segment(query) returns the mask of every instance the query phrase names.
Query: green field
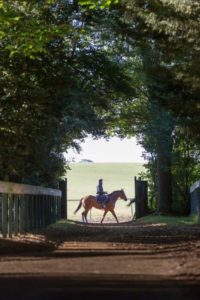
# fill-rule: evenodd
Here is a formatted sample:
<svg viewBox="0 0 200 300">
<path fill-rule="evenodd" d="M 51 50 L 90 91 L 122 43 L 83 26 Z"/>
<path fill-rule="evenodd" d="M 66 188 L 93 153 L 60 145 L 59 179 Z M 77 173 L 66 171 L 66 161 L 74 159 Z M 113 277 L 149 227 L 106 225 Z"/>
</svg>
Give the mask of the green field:
<svg viewBox="0 0 200 300">
<path fill-rule="evenodd" d="M 80 212 L 74 217 L 73 212 L 78 204 L 78 201 L 80 198 L 89 194 L 95 195 L 99 177 L 104 179 L 104 190 L 109 193 L 115 190 L 123 188 L 128 198 L 134 198 L 134 177 L 139 176 L 140 172 L 144 171 L 143 165 L 138 163 L 74 163 L 70 165 L 71 170 L 67 170 L 68 188 L 68 207 L 68 218 L 73 219 L 80 220 Z M 118 200 L 116 207 L 116 212 L 118 216 L 121 221 L 125 221 L 127 215 L 127 219 L 131 219 L 133 214 L 131 207 L 127 208 L 125 201 Z M 102 215 L 102 211 L 93 209 L 92 214 L 92 221 L 99 221 L 99 219 Z M 112 221 L 113 217 L 108 214 L 107 220 Z M 75 201 L 70 201 L 72 200 L 77 200 Z"/>
</svg>

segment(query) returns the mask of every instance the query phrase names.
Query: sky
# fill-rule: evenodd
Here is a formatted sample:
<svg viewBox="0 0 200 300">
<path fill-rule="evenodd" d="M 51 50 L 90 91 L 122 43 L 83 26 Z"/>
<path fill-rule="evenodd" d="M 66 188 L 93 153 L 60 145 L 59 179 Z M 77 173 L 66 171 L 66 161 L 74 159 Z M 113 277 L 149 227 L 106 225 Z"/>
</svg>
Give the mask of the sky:
<svg viewBox="0 0 200 300">
<path fill-rule="evenodd" d="M 143 149 L 137 144 L 135 138 L 127 139 L 122 139 L 115 137 L 112 138 L 107 141 L 102 138 L 94 141 L 91 137 L 85 138 L 85 142 L 80 144 L 82 149 L 81 153 L 79 155 L 71 149 L 68 152 L 65 156 L 67 160 L 72 161 L 78 162 L 83 159 L 88 159 L 98 163 L 109 162 L 131 162 L 144 163 L 144 159 L 142 156 Z"/>
</svg>

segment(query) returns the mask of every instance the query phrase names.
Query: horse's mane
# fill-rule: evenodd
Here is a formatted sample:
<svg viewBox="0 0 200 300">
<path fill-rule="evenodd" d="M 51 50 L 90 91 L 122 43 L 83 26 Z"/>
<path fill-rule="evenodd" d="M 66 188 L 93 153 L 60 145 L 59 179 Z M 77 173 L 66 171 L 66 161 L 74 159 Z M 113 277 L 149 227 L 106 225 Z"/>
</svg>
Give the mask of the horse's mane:
<svg viewBox="0 0 200 300">
<path fill-rule="evenodd" d="M 117 190 L 113 191 L 113 192 L 108 195 L 111 196 L 115 193 L 118 192 L 119 192 L 122 190 Z"/>
</svg>

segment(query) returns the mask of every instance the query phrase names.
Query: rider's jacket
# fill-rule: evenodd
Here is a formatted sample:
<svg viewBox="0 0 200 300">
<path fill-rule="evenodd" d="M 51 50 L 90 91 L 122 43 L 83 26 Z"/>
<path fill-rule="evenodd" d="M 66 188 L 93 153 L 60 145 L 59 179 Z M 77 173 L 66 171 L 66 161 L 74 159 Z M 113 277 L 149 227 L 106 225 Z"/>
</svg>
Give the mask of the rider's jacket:
<svg viewBox="0 0 200 300">
<path fill-rule="evenodd" d="M 99 183 L 97 187 L 97 194 L 101 195 L 104 194 L 103 187 L 101 183 Z"/>
</svg>

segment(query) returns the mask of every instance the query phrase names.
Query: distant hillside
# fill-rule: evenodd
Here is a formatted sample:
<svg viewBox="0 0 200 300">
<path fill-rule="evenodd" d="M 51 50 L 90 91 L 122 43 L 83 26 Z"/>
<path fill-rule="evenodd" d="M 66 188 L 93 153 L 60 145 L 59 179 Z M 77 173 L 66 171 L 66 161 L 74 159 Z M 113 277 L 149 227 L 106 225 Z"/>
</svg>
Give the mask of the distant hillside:
<svg viewBox="0 0 200 300">
<path fill-rule="evenodd" d="M 89 159 L 82 159 L 78 162 L 81 163 L 93 163 L 93 161 Z"/>
<path fill-rule="evenodd" d="M 96 194 L 96 188 L 99 178 L 103 178 L 104 182 L 104 190 L 108 192 L 119 189 L 124 188 L 128 198 L 132 198 L 134 195 L 134 177 L 138 175 L 145 170 L 142 164 L 138 163 L 77 163 L 73 163 L 69 165 L 71 169 L 67 171 L 68 185 L 68 199 L 79 199 L 84 196 L 90 194 Z"/>
</svg>

